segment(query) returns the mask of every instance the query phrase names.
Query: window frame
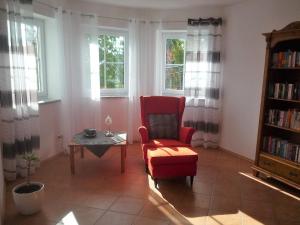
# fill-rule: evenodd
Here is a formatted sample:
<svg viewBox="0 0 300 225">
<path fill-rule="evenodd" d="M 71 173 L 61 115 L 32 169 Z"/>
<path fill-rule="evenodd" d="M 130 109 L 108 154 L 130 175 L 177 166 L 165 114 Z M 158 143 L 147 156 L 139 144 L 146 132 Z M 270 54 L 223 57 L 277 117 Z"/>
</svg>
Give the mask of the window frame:
<svg viewBox="0 0 300 225">
<path fill-rule="evenodd" d="M 129 35 L 128 30 L 123 29 L 111 28 L 105 28 L 101 27 L 98 29 L 97 38 L 101 35 L 122 36 L 124 37 L 124 88 L 102 88 L 100 87 L 100 97 L 124 97 L 128 96 L 129 78 Z M 99 60 L 98 64 L 99 72 L 99 81 L 101 80 L 100 75 L 100 53 L 98 61 Z M 100 82 L 99 85 L 100 86 Z"/>
<path fill-rule="evenodd" d="M 165 95 L 178 96 L 182 96 L 184 93 L 184 85 L 185 81 L 184 77 L 185 71 L 185 61 L 186 43 L 186 39 L 187 31 L 183 30 L 166 30 L 162 31 L 162 50 L 163 48 L 162 54 L 162 74 L 162 94 Z M 166 70 L 167 66 L 166 59 L 166 51 L 167 51 L 166 47 L 166 43 L 167 39 L 184 39 L 184 50 L 183 69 L 183 83 L 182 81 L 183 89 L 181 90 L 167 89 L 166 86 Z M 173 64 L 176 65 L 182 65 L 180 64 Z"/>
<path fill-rule="evenodd" d="M 48 90 L 47 73 L 46 54 L 46 50 L 45 29 L 45 22 L 43 19 L 35 17 L 33 20 L 26 20 L 23 22 L 27 25 L 32 26 L 36 26 L 38 31 L 37 35 L 37 39 L 38 49 L 41 51 L 38 51 L 38 56 L 39 61 L 38 63 L 40 67 L 40 72 L 39 74 L 37 70 L 37 87 L 41 86 L 41 90 L 37 90 L 38 101 L 39 100 L 43 100 L 48 98 Z"/>
</svg>

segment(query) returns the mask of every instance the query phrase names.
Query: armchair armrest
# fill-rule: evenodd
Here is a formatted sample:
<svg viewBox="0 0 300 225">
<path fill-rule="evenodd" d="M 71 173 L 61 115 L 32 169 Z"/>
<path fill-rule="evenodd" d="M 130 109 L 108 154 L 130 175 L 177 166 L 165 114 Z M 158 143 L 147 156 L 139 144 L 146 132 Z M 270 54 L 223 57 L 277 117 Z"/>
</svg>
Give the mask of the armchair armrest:
<svg viewBox="0 0 300 225">
<path fill-rule="evenodd" d="M 146 143 L 149 142 L 149 138 L 148 129 L 144 126 L 140 126 L 138 130 L 140 134 L 142 143 Z"/>
<path fill-rule="evenodd" d="M 184 143 L 189 144 L 191 143 L 192 136 L 195 131 L 195 129 L 191 127 L 181 127 L 180 130 L 180 141 Z"/>
</svg>

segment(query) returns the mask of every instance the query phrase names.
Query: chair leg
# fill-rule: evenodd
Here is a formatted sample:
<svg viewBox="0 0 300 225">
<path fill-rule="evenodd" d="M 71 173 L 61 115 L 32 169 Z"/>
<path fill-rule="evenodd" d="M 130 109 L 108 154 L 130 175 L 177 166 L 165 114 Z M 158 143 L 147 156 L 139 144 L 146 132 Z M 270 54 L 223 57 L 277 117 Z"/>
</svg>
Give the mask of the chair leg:
<svg viewBox="0 0 300 225">
<path fill-rule="evenodd" d="M 193 186 L 194 176 L 190 176 L 190 182 L 191 188 Z"/>
</svg>

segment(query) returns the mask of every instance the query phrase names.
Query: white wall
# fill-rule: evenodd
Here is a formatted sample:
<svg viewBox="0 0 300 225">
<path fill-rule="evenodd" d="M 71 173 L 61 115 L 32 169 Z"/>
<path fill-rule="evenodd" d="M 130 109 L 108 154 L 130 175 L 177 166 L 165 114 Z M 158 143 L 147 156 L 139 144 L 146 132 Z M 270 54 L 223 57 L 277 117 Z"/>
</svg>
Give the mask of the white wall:
<svg viewBox="0 0 300 225">
<path fill-rule="evenodd" d="M 265 41 L 261 33 L 279 29 L 291 22 L 296 20 L 300 20 L 300 4 L 299 0 L 291 0 L 287 1 L 275 0 L 250 0 L 224 8 L 216 7 L 203 7 L 186 9 L 170 10 L 146 10 L 112 6 L 74 1 L 68 1 L 63 1 L 63 8 L 86 13 L 93 13 L 103 16 L 125 18 L 137 18 L 153 20 L 162 20 L 166 21 L 175 20 L 185 20 L 190 17 L 206 17 L 210 16 L 217 17 L 222 16 L 226 19 L 224 27 L 225 33 L 224 88 L 223 117 L 223 122 L 221 142 L 221 147 L 229 150 L 254 160 L 257 131 L 264 61 Z M 45 119 L 43 123 L 41 138 L 41 145 L 45 152 L 43 158 L 55 154 L 56 138 L 59 133 L 57 126 L 58 121 L 55 112 L 58 111 L 59 103 L 57 103 L 41 106 L 41 120 Z M 127 120 L 126 122 L 128 108 L 127 99 L 123 98 L 118 98 L 114 99 L 106 99 L 102 102 L 103 106 L 101 122 L 107 114 L 124 116 L 118 121 L 114 120 L 114 129 L 127 129 Z M 185 23 L 169 23 L 164 25 L 169 28 L 180 29 L 185 28 Z M 118 112 L 113 106 L 118 104 Z"/>
<path fill-rule="evenodd" d="M 53 102 L 55 103 L 51 103 L 41 104 L 39 105 L 40 113 L 40 156 L 41 160 L 44 160 L 57 154 L 61 151 L 62 151 L 62 147 L 59 145 L 58 136 L 61 134 L 60 131 L 59 117 L 60 113 L 60 102 Z"/>
<path fill-rule="evenodd" d="M 242 155 L 251 159 L 255 157 L 256 142 L 258 127 L 259 113 L 264 64 L 265 44 L 265 40 L 261 33 L 270 32 L 274 29 L 280 29 L 291 22 L 300 20 L 300 0 L 294 0 L 285 1 L 279 0 L 248 0 L 248 1 L 225 8 L 225 25 L 226 29 L 225 38 L 225 50 L 224 73 L 223 84 L 224 82 L 223 123 L 221 143 L 221 147 Z"/>
<path fill-rule="evenodd" d="M 163 29 L 186 29 L 187 20 L 188 18 L 209 17 L 219 17 L 223 16 L 223 9 L 220 7 L 198 7 L 182 9 L 166 10 L 137 9 L 122 7 L 111 6 L 100 4 L 81 2 L 72 0 L 65 3 L 64 8 L 85 13 L 88 14 L 93 13 L 97 15 L 109 17 L 123 18 L 128 19 L 136 18 L 145 20 L 158 21 L 184 21 L 172 23 L 173 22 L 163 23 Z M 111 115 L 113 119 L 112 129 L 117 130 L 127 130 L 128 124 L 128 98 L 105 98 L 101 101 L 101 105 L 102 115 L 99 121 L 104 121 L 107 114 Z M 136 128 L 136 132 L 133 134 L 134 140 L 139 140 L 138 132 Z M 100 22 L 102 21 L 107 23 L 110 19 L 99 18 Z M 149 87 L 149 90 L 153 90 L 155 88 Z M 103 124 L 102 127 L 106 127 Z"/>
</svg>

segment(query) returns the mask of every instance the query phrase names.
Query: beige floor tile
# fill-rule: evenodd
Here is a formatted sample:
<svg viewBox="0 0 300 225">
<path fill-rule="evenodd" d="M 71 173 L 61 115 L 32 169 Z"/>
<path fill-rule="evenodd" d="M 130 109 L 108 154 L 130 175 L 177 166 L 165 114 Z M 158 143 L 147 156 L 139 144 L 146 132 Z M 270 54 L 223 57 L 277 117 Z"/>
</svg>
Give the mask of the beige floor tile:
<svg viewBox="0 0 300 225">
<path fill-rule="evenodd" d="M 243 200 L 242 201 L 241 211 L 248 216 L 253 218 L 260 219 L 270 219 L 274 218 L 274 214 L 273 205 L 272 203 L 263 202 L 259 201 L 255 201 Z"/>
<path fill-rule="evenodd" d="M 181 201 L 180 205 L 184 207 L 185 206 L 191 206 L 196 207 L 209 209 L 211 200 L 211 196 L 209 195 L 199 194 L 191 192 L 188 194 L 184 195 Z"/>
<path fill-rule="evenodd" d="M 139 217 L 134 221 L 133 225 L 168 225 L 169 223 L 168 221 L 162 220 L 153 219 L 144 217 Z"/>
<path fill-rule="evenodd" d="M 227 183 L 217 183 L 214 185 L 213 194 L 211 195 L 216 196 L 221 196 L 232 197 L 236 198 L 240 197 L 241 193 L 241 189 L 240 189 L 239 185 Z"/>
<path fill-rule="evenodd" d="M 142 209 L 145 203 L 143 199 L 134 198 L 128 197 L 119 197 L 115 202 L 110 208 L 110 210 L 120 212 L 137 215 Z"/>
<path fill-rule="evenodd" d="M 174 224 L 189 224 L 204 225 L 206 222 L 208 213 L 208 209 L 193 207 L 194 206 L 187 207 L 189 206 L 185 206 L 183 207 L 179 207 L 174 210 L 171 219 L 171 223 Z"/>
<path fill-rule="evenodd" d="M 129 145 L 126 161 L 126 170 L 124 174 L 120 174 L 120 156 L 119 148 L 110 149 L 100 160 L 87 150 L 84 159 L 80 159 L 80 155 L 76 154 L 75 175 L 71 175 L 68 156 L 62 154 L 44 162 L 33 176 L 33 180 L 40 180 L 46 183 L 44 206 L 41 212 L 31 216 L 22 216 L 17 212 L 12 199 L 11 189 L 18 183 L 24 182 L 24 178 L 6 184 L 6 204 L 5 225 L 42 225 L 67 224 L 66 218 L 75 219 L 79 225 L 106 224 L 167 224 L 202 224 L 231 225 L 241 224 L 300 225 L 300 194 L 294 189 L 273 180 L 252 177 L 251 163 L 219 150 L 196 148 L 199 155 L 198 168 L 193 187 L 189 186 L 188 179 L 166 179 L 160 180 L 158 189 L 154 188 L 153 181 L 144 171 L 144 164 L 139 144 Z M 65 217 L 65 221 L 61 221 Z"/>
<path fill-rule="evenodd" d="M 254 218 L 243 213 L 242 217 L 243 223 L 243 225 L 278 225 L 275 221 L 274 219 L 262 219 Z"/>
<path fill-rule="evenodd" d="M 130 225 L 134 222 L 135 218 L 135 216 L 121 213 L 107 211 L 95 224 L 96 225 Z"/>
<path fill-rule="evenodd" d="M 115 202 L 118 197 L 116 195 L 102 194 L 98 193 L 100 194 L 91 194 L 86 197 L 82 202 L 82 206 L 83 205 L 96 208 L 103 209 L 107 209 Z"/>
<path fill-rule="evenodd" d="M 274 212 L 277 220 L 279 221 L 283 221 L 287 220 L 292 221 L 297 221 L 300 225 L 300 201 L 299 204 L 294 203 L 290 202 L 292 203 L 288 205 L 284 204 L 274 204 Z"/>
<path fill-rule="evenodd" d="M 198 181 L 195 181 L 192 188 L 193 192 L 200 194 L 211 195 L 213 190 L 213 183 L 206 183 L 196 180 Z"/>
<path fill-rule="evenodd" d="M 104 211 L 99 209 L 82 207 L 81 208 L 77 208 L 71 211 L 66 215 L 59 221 L 59 224 L 64 225 L 72 225 L 76 224 L 81 225 L 94 225 L 97 220 L 104 214 Z"/>
<path fill-rule="evenodd" d="M 42 225 L 40 224 L 47 225 L 51 225 L 55 224 L 55 222 L 50 220 L 44 215 L 42 213 L 38 213 L 30 216 L 24 216 L 17 213 L 16 214 L 6 217 L 4 221 L 4 225 Z"/>
<path fill-rule="evenodd" d="M 228 213 L 228 211 L 220 210 L 211 210 L 207 218 L 206 225 L 242 225 L 242 217 L 240 212 L 232 213 Z"/>
<path fill-rule="evenodd" d="M 218 210 L 229 210 L 234 211 L 232 212 L 239 210 L 241 206 L 241 200 L 239 197 L 235 197 L 219 196 L 213 196 L 212 198 L 211 209 Z"/>
<path fill-rule="evenodd" d="M 140 216 L 155 219 L 167 221 L 171 219 L 172 215 L 175 210 L 174 207 L 168 204 L 156 205 L 154 205 L 150 203 L 148 203 L 143 209 L 140 214 Z"/>
</svg>

